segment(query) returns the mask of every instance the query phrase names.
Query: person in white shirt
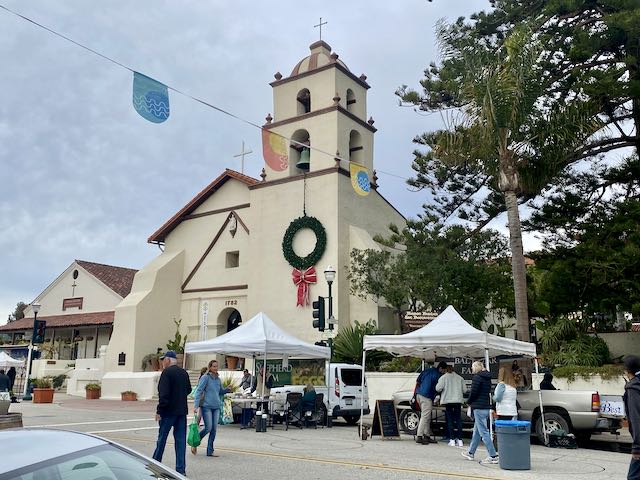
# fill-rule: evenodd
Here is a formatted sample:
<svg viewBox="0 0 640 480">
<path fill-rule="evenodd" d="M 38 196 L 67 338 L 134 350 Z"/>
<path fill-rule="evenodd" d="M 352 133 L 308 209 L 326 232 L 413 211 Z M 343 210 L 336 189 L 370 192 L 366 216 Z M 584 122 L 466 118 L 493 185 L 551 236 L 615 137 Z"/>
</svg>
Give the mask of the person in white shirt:
<svg viewBox="0 0 640 480">
<path fill-rule="evenodd" d="M 496 414 L 499 420 L 517 420 L 517 383 L 514 377 L 513 370 L 508 367 L 500 367 L 498 377 L 498 383 L 494 392 L 493 398 L 496 403 Z"/>
<path fill-rule="evenodd" d="M 436 385 L 436 391 L 440 393 L 440 405 L 445 405 L 445 414 L 449 441 L 448 445 L 451 446 L 463 447 L 462 434 L 461 406 L 463 402 L 463 395 L 467 390 L 464 379 L 454 371 L 452 365 L 447 365 L 445 374 L 441 376 Z"/>
</svg>

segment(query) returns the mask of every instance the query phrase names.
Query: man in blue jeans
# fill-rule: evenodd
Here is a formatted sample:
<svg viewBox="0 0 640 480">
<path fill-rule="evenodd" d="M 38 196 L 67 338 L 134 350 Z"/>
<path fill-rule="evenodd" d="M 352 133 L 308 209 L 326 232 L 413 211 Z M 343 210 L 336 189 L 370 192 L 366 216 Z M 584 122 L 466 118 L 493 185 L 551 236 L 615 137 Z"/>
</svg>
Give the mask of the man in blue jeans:
<svg viewBox="0 0 640 480">
<path fill-rule="evenodd" d="M 625 386 L 625 392 L 623 398 L 628 421 L 629 431 L 632 437 L 632 446 L 631 450 L 632 456 L 627 477 L 628 480 L 640 480 L 640 357 L 633 355 L 629 355 L 624 358 L 624 372 L 628 381 Z"/>
<path fill-rule="evenodd" d="M 186 463 L 186 444 L 187 422 L 186 417 L 188 412 L 187 397 L 191 391 L 190 379 L 187 372 L 177 365 L 177 357 L 174 351 L 168 350 L 160 359 L 164 368 L 159 380 L 158 389 L 159 400 L 155 420 L 159 422 L 159 430 L 156 448 L 153 454 L 153 459 L 161 462 L 169 433 L 173 427 L 176 461 L 176 471 L 185 475 Z"/>
</svg>

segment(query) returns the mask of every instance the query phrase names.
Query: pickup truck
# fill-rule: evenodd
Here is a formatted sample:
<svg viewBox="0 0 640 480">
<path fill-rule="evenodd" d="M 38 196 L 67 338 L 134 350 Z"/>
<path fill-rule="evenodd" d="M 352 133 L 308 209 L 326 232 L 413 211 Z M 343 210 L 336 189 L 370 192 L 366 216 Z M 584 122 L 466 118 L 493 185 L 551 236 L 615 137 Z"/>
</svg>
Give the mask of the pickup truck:
<svg viewBox="0 0 640 480">
<path fill-rule="evenodd" d="M 355 425 L 360 418 L 362 391 L 362 367 L 358 365 L 338 363 L 331 363 L 325 375 L 325 385 L 315 386 L 316 392 L 324 394 L 325 411 L 331 411 L 333 418 L 342 417 L 349 424 Z M 280 387 L 271 388 L 270 397 L 274 400 L 274 410 L 283 408 L 287 393 L 297 392 L 302 393 L 305 387 L 304 385 L 287 385 Z M 364 408 L 364 414 L 370 414 L 368 402 L 368 390 L 365 377 Z"/>
<path fill-rule="evenodd" d="M 579 442 L 586 442 L 593 433 L 604 432 L 616 433 L 621 427 L 623 414 L 601 412 L 601 404 L 599 392 L 593 391 L 545 390 L 541 392 L 544 409 L 545 427 L 547 434 L 557 429 L 561 429 L 568 433 L 573 433 Z M 518 391 L 517 399 L 521 407 L 519 411 L 519 419 L 531 421 L 533 426 L 531 433 L 544 443 L 544 436 L 537 390 Z M 412 411 L 409 404 L 413 391 L 401 391 L 395 393 L 392 397 L 398 413 L 400 426 L 406 433 L 415 434 L 421 413 Z M 436 405 L 432 425 L 436 429 L 444 429 L 445 425 L 444 408 Z M 465 409 L 462 410 L 463 428 L 473 428 L 473 421 L 466 416 Z"/>
</svg>

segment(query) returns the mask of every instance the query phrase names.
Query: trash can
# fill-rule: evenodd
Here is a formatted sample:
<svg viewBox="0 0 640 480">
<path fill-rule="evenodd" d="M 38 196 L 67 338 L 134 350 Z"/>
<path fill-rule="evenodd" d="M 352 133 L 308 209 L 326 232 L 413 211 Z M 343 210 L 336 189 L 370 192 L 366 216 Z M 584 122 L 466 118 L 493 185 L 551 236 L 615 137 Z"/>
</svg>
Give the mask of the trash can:
<svg viewBox="0 0 640 480">
<path fill-rule="evenodd" d="M 495 424 L 498 442 L 499 464 L 501 469 L 510 470 L 529 470 L 531 467 L 530 454 L 530 422 L 526 421 L 502 420 L 497 420 Z"/>
<path fill-rule="evenodd" d="M 256 432 L 266 432 L 267 415 L 262 413 L 262 411 L 257 411 L 256 414 L 255 420 L 256 428 Z"/>
</svg>

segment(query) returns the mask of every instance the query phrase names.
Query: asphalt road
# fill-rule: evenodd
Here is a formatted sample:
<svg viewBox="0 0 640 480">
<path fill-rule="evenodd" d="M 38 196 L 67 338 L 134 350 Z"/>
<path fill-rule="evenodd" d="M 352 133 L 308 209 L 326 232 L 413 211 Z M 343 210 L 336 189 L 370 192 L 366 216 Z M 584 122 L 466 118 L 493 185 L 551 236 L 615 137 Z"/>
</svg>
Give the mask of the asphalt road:
<svg viewBox="0 0 640 480">
<path fill-rule="evenodd" d="M 334 428 L 291 429 L 286 431 L 281 427 L 269 429 L 267 433 L 257 433 L 253 430 L 240 430 L 237 425 L 219 426 L 215 447 L 219 458 L 206 457 L 202 448 L 196 456 L 187 453 L 187 476 L 195 480 L 214 479 L 271 480 L 294 479 L 306 480 L 397 479 L 528 479 L 577 478 L 581 479 L 625 478 L 630 455 L 611 451 L 583 449 L 573 450 L 558 450 L 535 445 L 531 447 L 532 469 L 527 471 L 503 471 L 496 465 L 485 465 L 464 460 L 460 454 L 461 450 L 442 443 L 426 446 L 415 444 L 410 436 L 404 436 L 399 440 L 383 440 L 377 437 L 364 441 L 357 437 L 357 428 L 338 422 Z M 157 427 L 154 417 L 155 404 L 148 402 L 88 401 L 57 394 L 53 405 L 35 405 L 28 402 L 12 406 L 11 411 L 22 411 L 24 426 L 42 426 L 88 432 L 108 438 L 151 456 L 155 446 Z M 164 463 L 171 467 L 176 466 L 171 436 L 165 454 Z M 476 454 L 477 459 L 483 459 L 486 452 L 481 445 Z"/>
</svg>

